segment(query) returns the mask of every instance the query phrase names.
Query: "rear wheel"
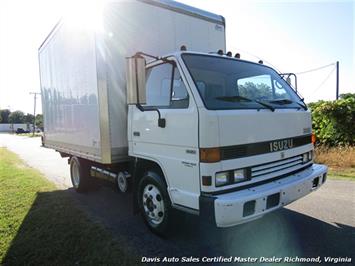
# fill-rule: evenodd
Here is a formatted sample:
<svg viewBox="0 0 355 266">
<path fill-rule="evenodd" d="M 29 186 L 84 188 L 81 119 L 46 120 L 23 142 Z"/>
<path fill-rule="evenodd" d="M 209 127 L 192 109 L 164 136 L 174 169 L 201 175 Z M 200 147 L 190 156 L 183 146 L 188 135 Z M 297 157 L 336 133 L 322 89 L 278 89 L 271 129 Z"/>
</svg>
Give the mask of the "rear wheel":
<svg viewBox="0 0 355 266">
<path fill-rule="evenodd" d="M 70 159 L 70 169 L 71 179 L 74 189 L 78 192 L 85 192 L 88 190 L 90 174 L 90 168 L 89 164 L 85 162 L 85 161 L 74 156 Z"/>
<path fill-rule="evenodd" d="M 130 181 L 128 177 L 126 176 L 128 175 L 127 172 L 119 172 L 115 180 L 116 187 L 118 191 L 124 193 L 130 191 Z"/>
<path fill-rule="evenodd" d="M 137 197 L 140 210 L 142 216 L 146 224 L 150 230 L 159 235 L 164 236 L 169 232 L 169 228 L 171 212 L 171 203 L 167 192 L 165 183 L 164 183 L 162 178 L 159 174 L 152 172 L 147 172 L 142 178 L 139 183 L 138 188 L 138 193 Z"/>
</svg>

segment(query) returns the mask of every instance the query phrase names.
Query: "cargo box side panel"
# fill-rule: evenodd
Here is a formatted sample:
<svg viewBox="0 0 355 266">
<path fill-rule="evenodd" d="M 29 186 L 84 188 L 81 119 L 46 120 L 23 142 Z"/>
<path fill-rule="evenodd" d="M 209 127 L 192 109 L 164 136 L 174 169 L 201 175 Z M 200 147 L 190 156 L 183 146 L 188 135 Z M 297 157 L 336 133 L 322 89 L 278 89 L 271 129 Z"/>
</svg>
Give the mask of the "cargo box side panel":
<svg viewBox="0 0 355 266">
<path fill-rule="evenodd" d="M 97 82 L 95 48 L 95 43 L 94 36 L 87 31 L 77 29 L 62 22 L 57 27 L 42 46 L 39 52 L 42 100 L 44 118 L 45 140 L 45 145 L 60 151 L 97 161 L 101 161 L 100 134 Z"/>
<path fill-rule="evenodd" d="M 127 115 L 125 69 L 125 58 L 131 56 L 140 51 L 154 55 L 160 56 L 178 51 L 182 45 L 187 45 L 189 50 L 209 52 L 221 49 L 225 50 L 225 39 L 224 22 L 213 21 L 189 14 L 181 10 L 178 12 L 158 5 L 153 1 L 120 1 L 122 2 L 112 3 L 106 8 L 104 24 L 105 32 L 103 43 L 99 44 L 100 49 L 100 54 L 105 54 L 105 59 L 107 70 L 107 82 L 108 94 L 110 131 L 113 162 L 118 161 L 128 155 L 127 130 Z"/>
</svg>

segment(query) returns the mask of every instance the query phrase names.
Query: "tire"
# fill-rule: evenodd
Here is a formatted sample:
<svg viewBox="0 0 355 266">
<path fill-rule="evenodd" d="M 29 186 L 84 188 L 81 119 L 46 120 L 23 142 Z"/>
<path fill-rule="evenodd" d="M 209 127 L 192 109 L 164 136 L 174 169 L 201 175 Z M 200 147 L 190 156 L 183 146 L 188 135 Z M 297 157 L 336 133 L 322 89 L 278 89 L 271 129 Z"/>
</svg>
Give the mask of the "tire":
<svg viewBox="0 0 355 266">
<path fill-rule="evenodd" d="M 131 180 L 125 176 L 126 174 L 126 172 L 119 172 L 116 179 L 115 180 L 115 184 L 117 192 L 122 193 L 126 193 L 131 191 Z"/>
<path fill-rule="evenodd" d="M 139 209 L 145 223 L 152 232 L 160 236 L 167 236 L 169 232 L 171 217 L 171 202 L 167 192 L 166 186 L 161 175 L 154 172 L 146 172 L 143 176 L 139 182 L 138 186 L 137 197 Z"/>
<path fill-rule="evenodd" d="M 90 168 L 89 164 L 85 162 L 85 161 L 74 156 L 70 158 L 70 171 L 71 179 L 73 186 L 76 191 L 80 193 L 87 192 L 89 187 L 90 169 Z"/>
</svg>

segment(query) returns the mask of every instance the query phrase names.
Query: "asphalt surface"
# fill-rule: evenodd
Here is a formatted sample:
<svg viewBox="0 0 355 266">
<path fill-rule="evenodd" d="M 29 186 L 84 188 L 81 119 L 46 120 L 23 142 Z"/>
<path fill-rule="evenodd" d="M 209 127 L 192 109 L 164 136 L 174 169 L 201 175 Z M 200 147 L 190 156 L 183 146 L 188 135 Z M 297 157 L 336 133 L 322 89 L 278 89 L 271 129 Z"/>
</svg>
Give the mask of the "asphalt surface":
<svg viewBox="0 0 355 266">
<path fill-rule="evenodd" d="M 75 193 L 71 186 L 68 161 L 52 150 L 40 146 L 40 138 L 31 138 L 4 134 L 0 134 L 0 147 L 4 146 L 16 153 L 30 166 L 37 169 L 57 185 L 59 191 L 70 194 L 92 220 L 102 223 L 112 234 L 117 241 L 122 244 L 122 248 L 137 255 L 140 262 L 143 257 L 155 258 L 172 257 L 192 256 L 201 258 L 205 256 L 212 257 L 216 256 L 249 258 L 254 257 L 316 257 L 320 256 L 324 265 L 325 257 L 341 258 L 351 258 L 354 265 L 355 250 L 355 181 L 329 180 L 317 191 L 277 211 L 267 215 L 260 219 L 249 223 L 226 229 L 216 228 L 206 224 L 197 217 L 176 212 L 172 233 L 167 239 L 160 238 L 151 233 L 145 226 L 140 216 L 132 213 L 132 194 L 118 194 L 111 185 L 103 185 L 88 193 L 84 194 Z M 351 265 L 351 263 L 338 263 L 337 265 Z M 292 265 L 301 265 L 301 263 L 296 263 Z"/>
</svg>

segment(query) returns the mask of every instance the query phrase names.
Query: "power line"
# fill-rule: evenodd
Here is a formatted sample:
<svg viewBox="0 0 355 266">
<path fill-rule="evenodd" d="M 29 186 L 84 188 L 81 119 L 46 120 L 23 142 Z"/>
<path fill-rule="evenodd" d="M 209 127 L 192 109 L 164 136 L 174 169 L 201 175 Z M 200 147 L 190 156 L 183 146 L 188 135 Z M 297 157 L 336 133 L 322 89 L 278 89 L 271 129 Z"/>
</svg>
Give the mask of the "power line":
<svg viewBox="0 0 355 266">
<path fill-rule="evenodd" d="M 296 73 L 298 75 L 307 73 L 319 70 L 325 68 L 329 67 L 330 66 L 335 65 L 335 63 L 331 63 L 331 64 L 326 65 L 312 69 L 309 70 Z"/>
<path fill-rule="evenodd" d="M 329 64 L 312 69 L 296 73 L 294 74 L 299 75 L 304 74 L 315 71 L 320 70 L 327 67 L 335 65 L 337 63 L 333 63 Z M 262 59 L 258 56 L 245 50 L 239 48 L 239 49 L 235 47 L 231 47 L 236 50 L 240 50 L 240 51 L 248 54 L 258 59 L 259 60 L 261 60 Z M 281 71 L 275 66 L 269 62 L 264 59 L 263 60 L 263 61 L 271 66 L 279 72 L 281 73 Z"/>
<path fill-rule="evenodd" d="M 311 94 L 313 94 L 320 88 L 324 85 L 324 84 L 329 78 L 336 68 L 337 67 L 334 67 L 327 76 L 321 83 Z"/>
<path fill-rule="evenodd" d="M 299 75 L 300 75 L 316 71 L 326 68 L 330 67 L 331 66 L 335 66 L 330 72 L 327 76 L 315 90 L 313 90 L 312 94 L 314 94 L 317 90 L 323 86 L 325 82 L 329 79 L 334 70 L 337 69 L 337 91 L 336 96 L 338 99 L 338 89 L 339 91 L 338 80 L 339 75 L 338 72 L 339 70 L 338 63 L 339 65 L 338 61 L 334 63 L 332 63 L 315 68 L 300 72 L 294 74 Z M 232 49 L 241 51 L 250 55 L 260 60 L 262 59 L 260 57 L 245 50 L 239 48 L 239 49 L 233 46 Z M 270 65 L 280 73 L 281 73 L 278 69 L 269 62 L 265 60 L 262 60 L 265 62 Z"/>
</svg>

